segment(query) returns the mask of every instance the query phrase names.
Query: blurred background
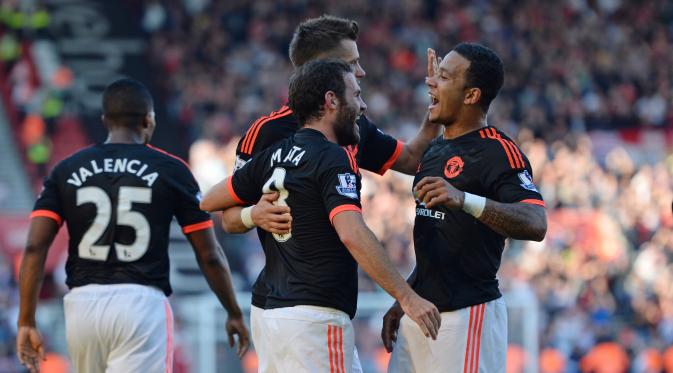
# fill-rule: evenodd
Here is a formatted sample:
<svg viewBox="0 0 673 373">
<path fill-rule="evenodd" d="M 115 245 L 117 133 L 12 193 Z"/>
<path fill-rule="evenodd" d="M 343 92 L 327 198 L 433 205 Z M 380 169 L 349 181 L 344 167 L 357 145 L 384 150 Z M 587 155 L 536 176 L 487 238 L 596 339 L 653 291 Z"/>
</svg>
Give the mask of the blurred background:
<svg viewBox="0 0 673 373">
<path fill-rule="evenodd" d="M 100 119 L 100 95 L 105 85 L 124 75 L 146 82 L 155 97 L 158 125 L 153 144 L 187 159 L 204 191 L 232 172 L 236 140 L 255 119 L 278 108 L 285 99 L 291 67 L 286 51 L 294 28 L 301 20 L 327 13 L 357 20 L 361 30 L 358 42 L 366 76 L 362 83 L 369 118 L 387 132 L 404 140 L 414 135 L 427 107 L 426 48 L 433 47 L 442 56 L 460 41 L 478 41 L 496 50 L 506 66 L 505 86 L 490 109 L 488 120 L 514 138 L 531 160 L 535 180 L 548 206 L 549 230 L 543 243 L 509 241 L 499 276 L 508 303 L 510 341 L 507 372 L 612 372 L 673 372 L 673 156 L 673 2 L 666 0 L 634 1 L 618 0 L 473 0 L 351 0 L 329 1 L 285 0 L 169 0 L 165 1 L 3 0 L 0 7 L 0 372 L 21 372 L 14 350 L 18 301 L 17 273 L 29 222 L 27 217 L 44 176 L 56 162 L 82 147 L 105 139 Z M 176 291 L 171 300 L 176 313 L 176 372 L 255 372 L 257 362 L 254 350 L 240 362 L 225 343 L 224 312 L 201 277 L 189 247 L 177 227 L 171 235 L 172 283 Z M 365 172 L 363 193 L 365 217 L 404 276 L 413 268 L 411 179 L 391 171 L 381 178 Z M 69 372 L 63 329 L 64 259 L 68 241 L 64 229 L 51 249 L 37 317 L 49 351 L 45 372 Z M 358 315 L 354 321 L 359 354 L 366 372 L 384 372 L 389 355 L 383 350 L 379 337 L 382 315 L 393 301 L 363 274 Z M 249 288 L 265 260 L 255 233 L 234 236 L 218 233 L 232 268 L 241 306 L 249 307 Z"/>
</svg>

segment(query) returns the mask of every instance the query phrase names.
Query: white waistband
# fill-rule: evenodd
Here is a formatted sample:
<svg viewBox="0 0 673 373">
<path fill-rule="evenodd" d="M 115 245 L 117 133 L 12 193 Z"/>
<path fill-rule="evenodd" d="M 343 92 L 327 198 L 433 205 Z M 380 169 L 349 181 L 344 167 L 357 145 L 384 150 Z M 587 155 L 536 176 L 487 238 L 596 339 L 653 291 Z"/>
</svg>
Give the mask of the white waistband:
<svg viewBox="0 0 673 373">
<path fill-rule="evenodd" d="M 73 288 L 66 296 L 71 297 L 101 297 L 128 294 L 136 294 L 154 297 L 166 298 L 164 292 L 155 287 L 144 285 L 127 283 L 129 284 L 90 284 L 83 286 Z"/>
</svg>

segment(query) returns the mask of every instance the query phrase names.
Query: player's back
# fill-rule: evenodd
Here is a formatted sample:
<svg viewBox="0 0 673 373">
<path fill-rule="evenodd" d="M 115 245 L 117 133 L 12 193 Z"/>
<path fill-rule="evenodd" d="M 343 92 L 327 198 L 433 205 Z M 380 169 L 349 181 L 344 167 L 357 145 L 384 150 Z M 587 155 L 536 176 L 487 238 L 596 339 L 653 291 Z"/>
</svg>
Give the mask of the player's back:
<svg viewBox="0 0 673 373">
<path fill-rule="evenodd" d="M 360 179 L 354 158 L 344 149 L 326 139 L 320 132 L 310 129 L 302 129 L 291 138 L 272 146 L 257 156 L 247 165 L 234 174 L 232 185 L 234 192 L 244 201 L 256 201 L 263 192 L 278 191 L 280 195 L 277 203 L 289 205 L 293 216 L 291 233 L 286 235 L 266 235 L 263 244 L 266 248 L 277 252 L 276 262 L 268 264 L 266 274 L 270 287 L 266 305 L 267 309 L 297 305 L 317 305 L 340 309 L 352 316 L 354 312 L 357 293 L 356 263 L 339 238 L 330 220 L 338 212 L 350 209 L 359 210 Z"/>
<path fill-rule="evenodd" d="M 67 223 L 69 236 L 69 254 L 66 266 L 68 287 L 74 287 L 92 284 L 134 283 L 158 287 L 168 295 L 171 291 L 169 282 L 168 239 L 171 220 L 176 215 L 185 232 L 198 229 L 198 225 L 210 224 L 209 216 L 198 210 L 198 187 L 186 164 L 177 158 L 150 146 L 139 144 L 98 144 L 82 150 L 69 157 L 58 164 L 45 182 L 45 187 L 37 202 L 34 214 L 46 211 L 56 214 Z"/>
</svg>

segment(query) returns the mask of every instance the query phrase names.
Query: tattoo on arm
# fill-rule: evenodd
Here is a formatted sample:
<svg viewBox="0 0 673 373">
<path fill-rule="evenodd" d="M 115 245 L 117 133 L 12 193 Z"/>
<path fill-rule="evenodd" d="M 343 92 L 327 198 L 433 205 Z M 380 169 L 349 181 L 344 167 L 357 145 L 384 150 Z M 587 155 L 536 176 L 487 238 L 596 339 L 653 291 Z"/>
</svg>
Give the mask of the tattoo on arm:
<svg viewBox="0 0 673 373">
<path fill-rule="evenodd" d="M 547 228 L 546 213 L 544 207 L 525 203 L 500 203 L 487 199 L 484 210 L 479 220 L 501 235 L 515 239 L 540 241 L 544 238 Z"/>
</svg>

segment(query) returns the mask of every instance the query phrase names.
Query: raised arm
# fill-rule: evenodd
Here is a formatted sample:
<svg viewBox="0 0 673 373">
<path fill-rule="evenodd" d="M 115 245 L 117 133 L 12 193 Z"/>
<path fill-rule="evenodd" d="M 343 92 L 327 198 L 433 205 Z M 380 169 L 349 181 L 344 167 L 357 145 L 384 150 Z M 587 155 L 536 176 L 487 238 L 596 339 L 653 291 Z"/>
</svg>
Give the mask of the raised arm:
<svg viewBox="0 0 673 373">
<path fill-rule="evenodd" d="M 371 231 L 365 224 L 360 213 L 355 211 L 344 211 L 334 216 L 333 223 L 339 237 L 356 261 L 371 278 L 399 302 L 402 308 L 412 320 L 416 322 L 426 335 L 435 339 L 441 323 L 441 318 L 438 310 L 434 305 L 416 294 L 400 275 L 395 268 L 379 242 Z"/>
<path fill-rule="evenodd" d="M 419 163 L 425 150 L 433 139 L 438 136 L 442 129 L 442 125 L 429 122 L 429 114 L 426 112 L 418 133 L 410 140 L 406 142 L 399 157 L 391 168 L 399 172 L 411 175 L 415 174 Z M 438 69 L 438 60 L 435 51 L 429 47 L 428 52 L 427 71 L 428 77 L 434 76 Z"/>
<path fill-rule="evenodd" d="M 187 234 L 187 237 L 195 253 L 199 266 L 205 277 L 211 289 L 216 295 L 221 304 L 228 311 L 228 319 L 226 323 L 226 330 L 229 337 L 229 343 L 232 348 L 234 345 L 234 335 L 238 335 L 238 347 L 237 352 L 240 359 L 243 356 L 249 347 L 249 336 L 242 317 L 242 313 L 236 301 L 229 265 L 222 249 L 216 241 L 212 227 Z"/>
<path fill-rule="evenodd" d="M 25 252 L 21 263 L 19 277 L 20 304 L 19 309 L 17 341 L 17 356 L 21 363 L 27 367 L 31 372 L 39 372 L 39 361 L 45 359 L 41 335 L 37 329 L 35 316 L 39 291 L 41 287 L 44 275 L 44 269 L 48 251 L 59 229 L 59 224 L 51 218 L 45 217 L 34 217 L 31 221 Z"/>
</svg>

